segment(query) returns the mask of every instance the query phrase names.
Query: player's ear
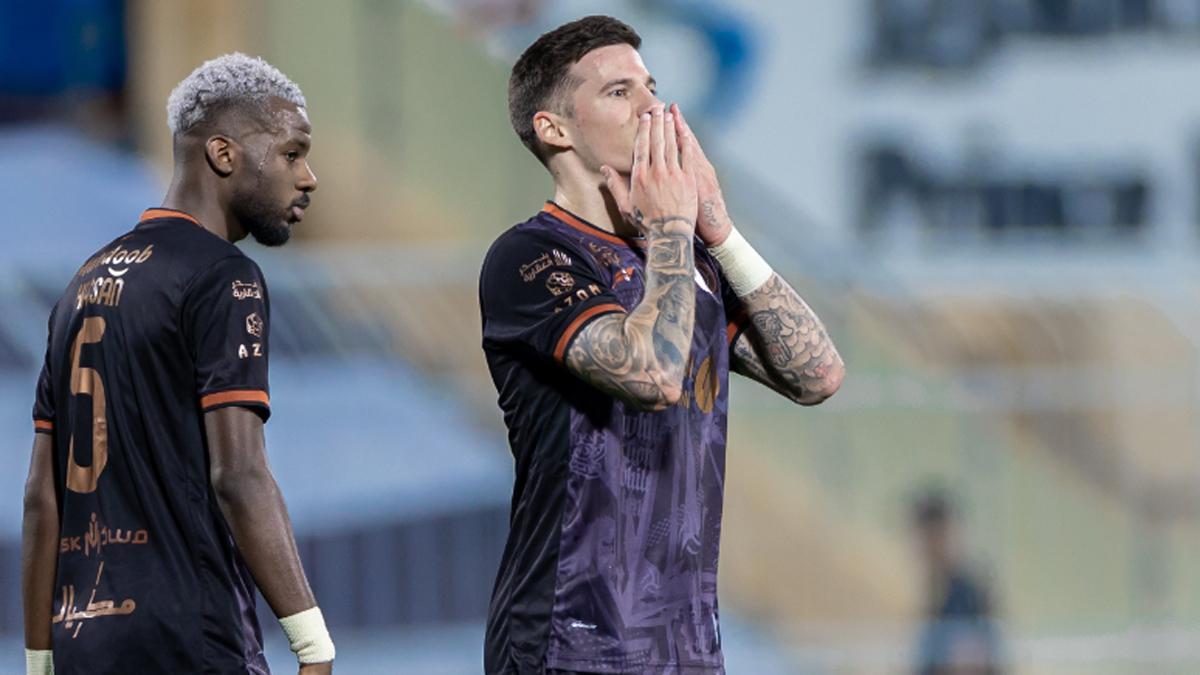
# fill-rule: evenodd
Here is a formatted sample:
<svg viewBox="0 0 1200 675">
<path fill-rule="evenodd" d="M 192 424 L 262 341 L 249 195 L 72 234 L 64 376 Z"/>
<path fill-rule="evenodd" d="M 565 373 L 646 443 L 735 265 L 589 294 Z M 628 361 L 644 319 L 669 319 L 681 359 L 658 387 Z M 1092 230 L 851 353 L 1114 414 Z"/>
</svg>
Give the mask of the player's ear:
<svg viewBox="0 0 1200 675">
<path fill-rule="evenodd" d="M 226 177 L 233 173 L 237 162 L 240 158 L 241 148 L 233 139 L 222 135 L 214 135 L 205 142 L 205 152 L 207 161 L 212 170 L 222 177 Z"/>
<path fill-rule="evenodd" d="M 538 111 L 533 118 L 533 128 L 540 141 L 549 147 L 563 150 L 571 148 L 573 144 L 569 127 L 567 126 L 563 117 L 554 113 L 546 111 Z"/>
</svg>

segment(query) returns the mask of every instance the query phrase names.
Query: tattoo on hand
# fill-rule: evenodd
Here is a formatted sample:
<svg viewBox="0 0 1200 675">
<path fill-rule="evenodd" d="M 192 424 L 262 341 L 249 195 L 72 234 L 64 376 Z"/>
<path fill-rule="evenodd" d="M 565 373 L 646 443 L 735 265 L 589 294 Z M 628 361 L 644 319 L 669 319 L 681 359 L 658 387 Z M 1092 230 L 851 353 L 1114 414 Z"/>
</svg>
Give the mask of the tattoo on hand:
<svg viewBox="0 0 1200 675">
<path fill-rule="evenodd" d="M 720 219 L 715 202 L 710 199 L 702 202 L 701 209 L 704 215 L 705 221 L 710 227 L 717 227 Z"/>
</svg>

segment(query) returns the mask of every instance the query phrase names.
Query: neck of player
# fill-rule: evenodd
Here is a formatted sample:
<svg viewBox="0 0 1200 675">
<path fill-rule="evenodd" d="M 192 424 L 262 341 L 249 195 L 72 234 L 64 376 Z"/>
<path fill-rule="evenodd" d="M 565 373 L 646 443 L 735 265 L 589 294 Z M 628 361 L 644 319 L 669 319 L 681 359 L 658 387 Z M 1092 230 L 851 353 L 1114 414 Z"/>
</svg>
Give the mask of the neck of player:
<svg viewBox="0 0 1200 675">
<path fill-rule="evenodd" d="M 226 211 L 222 205 L 224 201 L 215 186 L 206 184 L 203 180 L 189 175 L 189 171 L 181 170 L 177 167 L 168 191 L 161 204 L 162 208 L 185 212 L 195 218 L 203 228 L 231 242 L 237 242 L 246 236 L 246 232 Z"/>
<path fill-rule="evenodd" d="M 556 174 L 554 202 L 564 209 L 603 230 L 625 237 L 635 237 L 641 235 L 635 228 L 625 221 L 615 203 L 606 185 L 603 176 L 598 172 L 564 172 Z"/>
</svg>

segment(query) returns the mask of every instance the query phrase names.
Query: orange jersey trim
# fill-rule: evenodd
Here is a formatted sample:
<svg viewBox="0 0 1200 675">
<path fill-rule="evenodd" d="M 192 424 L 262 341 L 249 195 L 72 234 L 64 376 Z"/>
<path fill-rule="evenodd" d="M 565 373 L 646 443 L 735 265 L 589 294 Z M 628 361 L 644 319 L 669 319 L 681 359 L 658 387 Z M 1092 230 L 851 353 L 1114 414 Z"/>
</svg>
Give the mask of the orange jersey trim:
<svg viewBox="0 0 1200 675">
<path fill-rule="evenodd" d="M 552 202 L 546 202 L 541 211 L 550 215 L 576 229 L 615 244 L 627 247 L 631 247 L 631 242 L 616 235 L 605 231 L 580 219 Z"/>
<path fill-rule="evenodd" d="M 589 308 L 584 311 L 569 324 L 558 341 L 554 353 L 554 358 L 561 363 L 564 362 L 564 358 L 567 347 L 571 340 L 583 325 L 592 318 L 600 314 L 606 313 L 627 312 L 622 306 L 614 303 L 606 303 Z"/>
<path fill-rule="evenodd" d="M 206 395 L 201 398 L 201 407 L 206 409 L 214 406 L 232 403 L 258 403 L 269 407 L 269 397 L 266 392 L 259 390 L 230 390 Z"/>
<path fill-rule="evenodd" d="M 749 323 L 749 317 L 744 311 L 740 311 L 728 324 L 727 329 L 727 337 L 729 345 L 733 344 L 739 334 L 743 332 Z"/>
<path fill-rule="evenodd" d="M 144 221 L 162 218 L 180 218 L 191 221 L 195 224 L 200 225 L 199 221 L 191 215 L 184 212 L 170 209 L 156 208 L 152 208 L 144 211 L 141 216 L 140 221 Z"/>
<path fill-rule="evenodd" d="M 35 431 L 45 431 L 52 432 L 54 428 L 53 422 L 47 420 L 35 419 L 34 422 Z"/>
</svg>

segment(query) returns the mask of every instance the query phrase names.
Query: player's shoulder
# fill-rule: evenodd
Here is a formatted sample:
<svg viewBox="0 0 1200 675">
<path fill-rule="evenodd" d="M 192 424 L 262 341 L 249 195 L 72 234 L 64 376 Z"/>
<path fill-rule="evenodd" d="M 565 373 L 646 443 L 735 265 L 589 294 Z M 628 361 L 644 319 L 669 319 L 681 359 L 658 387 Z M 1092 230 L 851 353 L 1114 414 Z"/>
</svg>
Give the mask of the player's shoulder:
<svg viewBox="0 0 1200 675">
<path fill-rule="evenodd" d="M 205 299 L 229 289 L 232 297 L 239 300 L 254 299 L 265 301 L 267 296 L 265 278 L 257 263 L 237 247 L 231 244 L 227 250 L 216 252 L 202 264 L 196 265 L 197 260 L 188 261 L 192 264 L 190 277 L 185 286 L 184 291 L 186 297 L 197 296 Z"/>
<path fill-rule="evenodd" d="M 226 277 L 243 277 L 261 281 L 262 273 L 257 263 L 237 245 L 195 224 L 189 227 L 180 227 L 177 222 L 168 224 L 144 223 L 139 227 L 158 228 L 157 235 L 169 250 L 171 264 L 190 286 L 214 280 L 224 282 Z"/>
<path fill-rule="evenodd" d="M 582 258 L 581 243 L 542 212 L 527 220 L 512 226 L 499 235 L 489 248 L 484 260 L 483 271 L 484 278 L 497 267 L 509 268 L 524 265 L 535 265 L 544 256 L 556 263 L 569 265 L 572 258 Z"/>
<path fill-rule="evenodd" d="M 147 209 L 133 228 L 106 244 L 88 258 L 77 273 L 77 277 L 85 276 L 100 266 L 119 267 L 149 263 L 155 277 L 164 282 L 169 280 L 186 281 L 218 266 L 234 266 L 257 272 L 257 266 L 239 247 L 202 227 L 190 216 L 181 212 L 164 209 Z"/>
<path fill-rule="evenodd" d="M 548 246 L 573 246 L 571 239 L 560 229 L 554 226 L 554 222 L 540 213 L 528 219 L 512 226 L 500 234 L 494 241 L 489 250 L 489 256 L 505 254 L 511 252 L 520 252 Z"/>
</svg>

